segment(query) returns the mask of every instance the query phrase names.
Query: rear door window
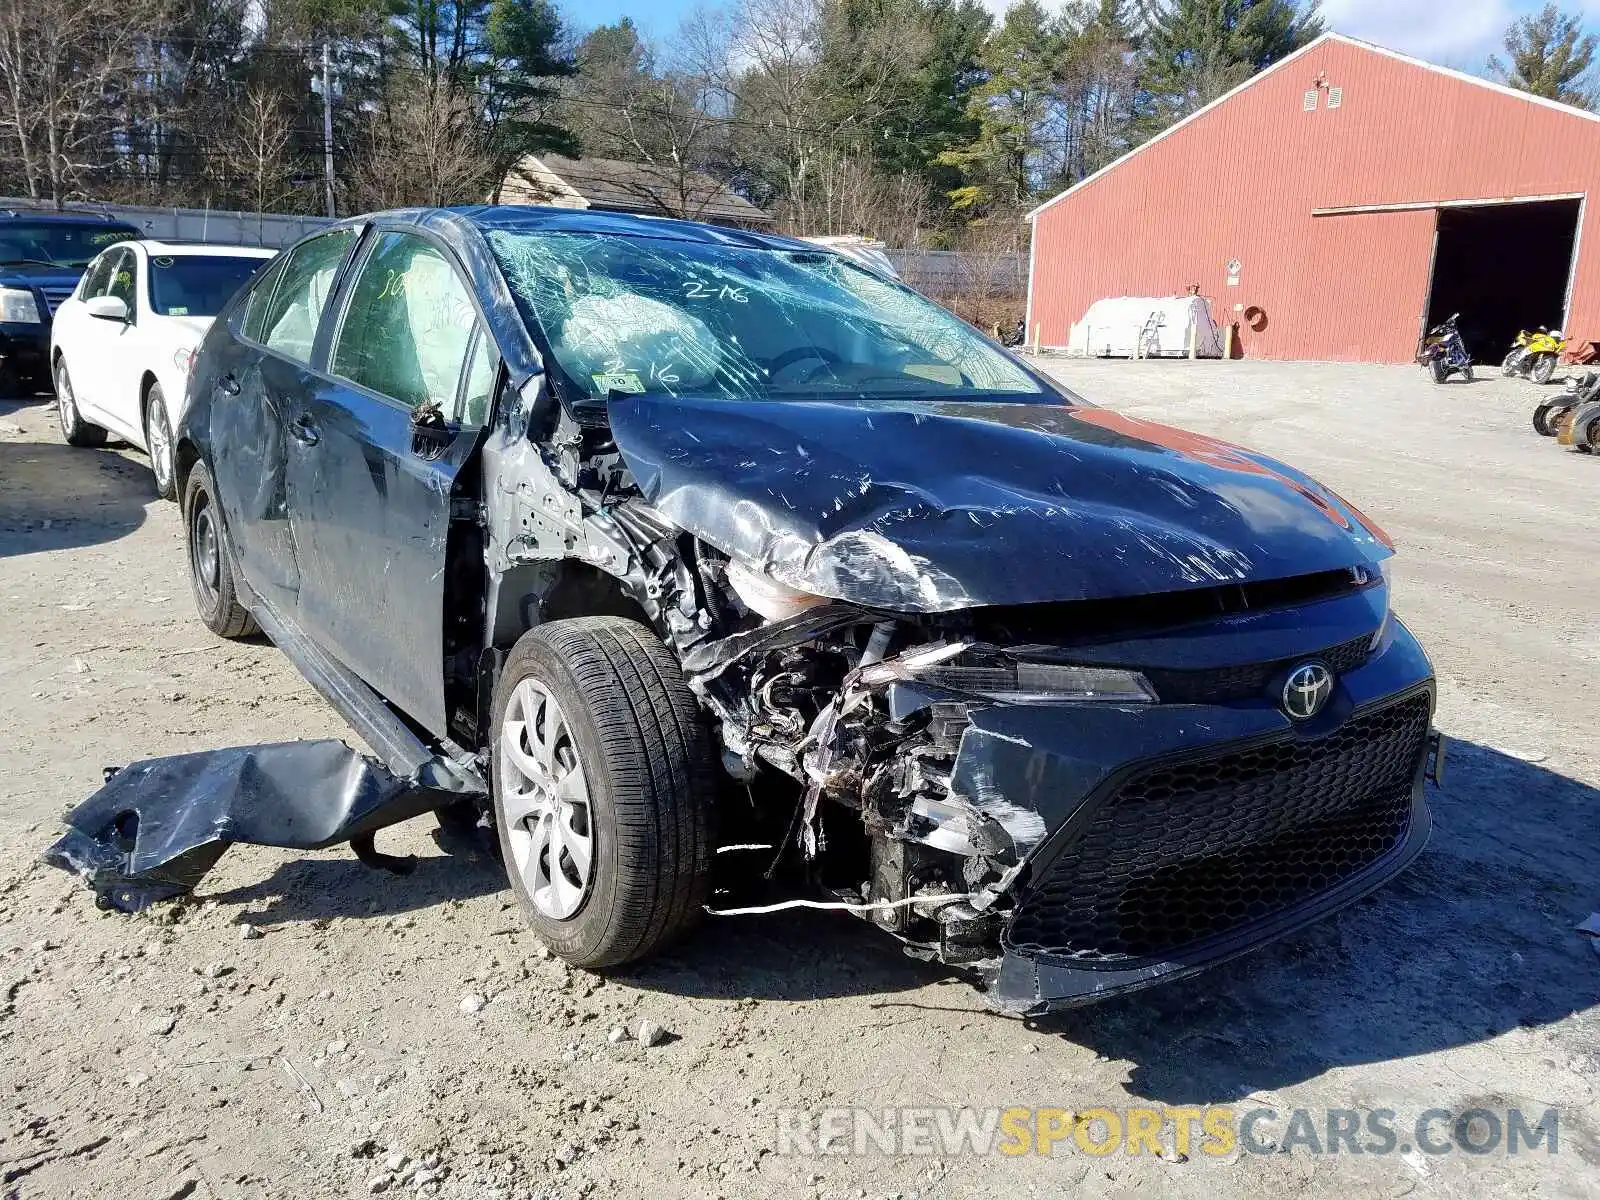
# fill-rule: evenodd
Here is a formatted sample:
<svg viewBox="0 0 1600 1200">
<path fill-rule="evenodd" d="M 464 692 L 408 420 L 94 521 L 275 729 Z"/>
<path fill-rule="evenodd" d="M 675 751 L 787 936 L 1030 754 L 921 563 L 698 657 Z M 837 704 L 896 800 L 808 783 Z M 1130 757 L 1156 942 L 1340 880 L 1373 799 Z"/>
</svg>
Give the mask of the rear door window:
<svg viewBox="0 0 1600 1200">
<path fill-rule="evenodd" d="M 338 269 L 356 231 L 348 228 L 333 231 L 302 244 L 288 255 L 270 299 L 261 315 L 259 341 L 269 348 L 303 363 L 309 363 L 320 319 L 333 288 Z"/>
<path fill-rule="evenodd" d="M 466 284 L 443 254 L 421 238 L 401 233 L 380 233 L 359 270 L 330 360 L 329 372 L 410 407 L 435 401 L 445 416 L 452 417 L 464 363 L 479 322 Z"/>
<path fill-rule="evenodd" d="M 245 302 L 240 329 L 242 336 L 251 341 L 262 342 L 266 317 L 277 281 L 281 274 L 284 260 L 279 258 L 252 283 L 249 294 Z"/>
</svg>

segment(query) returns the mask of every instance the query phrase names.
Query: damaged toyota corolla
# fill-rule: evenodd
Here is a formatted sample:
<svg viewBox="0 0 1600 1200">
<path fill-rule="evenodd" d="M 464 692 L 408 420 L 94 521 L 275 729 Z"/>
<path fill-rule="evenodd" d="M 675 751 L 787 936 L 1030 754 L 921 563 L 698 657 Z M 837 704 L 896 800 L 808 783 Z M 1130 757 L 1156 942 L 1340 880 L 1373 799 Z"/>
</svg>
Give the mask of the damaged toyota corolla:
<svg viewBox="0 0 1600 1200">
<path fill-rule="evenodd" d="M 432 809 L 447 823 L 493 827 L 514 892 L 539 935 L 571 964 L 606 969 L 650 955 L 716 907 L 713 870 L 741 858 L 846 908 L 981 984 L 999 1009 L 1031 1013 L 1115 994 L 1224 960 L 1351 902 L 1405 868 L 1429 835 L 1423 781 L 1437 765 L 1431 666 L 1390 606 L 1388 538 L 1341 498 L 1295 470 L 1245 450 L 1091 407 L 906 287 L 810 244 L 688 223 L 528 207 L 386 213 L 333 226 L 283 254 L 215 322 L 196 363 L 176 460 L 196 601 L 205 624 L 228 638 L 263 629 L 355 727 L 377 760 L 330 742 L 251 747 L 135 764 L 78 809 L 52 855 L 125 909 L 188 890 L 232 840 L 311 848 L 348 840 L 369 863 L 399 865 L 373 848 L 373 831 Z"/>
</svg>

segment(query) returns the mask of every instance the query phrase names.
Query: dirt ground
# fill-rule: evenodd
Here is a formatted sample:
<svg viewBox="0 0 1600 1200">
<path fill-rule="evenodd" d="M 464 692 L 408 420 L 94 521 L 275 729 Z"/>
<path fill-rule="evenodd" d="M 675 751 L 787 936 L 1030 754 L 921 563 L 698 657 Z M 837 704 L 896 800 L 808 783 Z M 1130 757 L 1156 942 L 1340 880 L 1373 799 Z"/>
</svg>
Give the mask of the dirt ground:
<svg viewBox="0 0 1600 1200">
<path fill-rule="evenodd" d="M 189 902 L 130 917 L 99 912 L 79 882 L 37 862 L 66 809 L 95 790 L 105 765 L 223 745 L 347 733 L 271 645 L 215 641 L 193 617 L 176 509 L 155 500 L 144 459 L 132 451 L 66 449 L 43 402 L 0 401 L 0 914 L 0 1196 L 169 1198 L 430 1195 L 452 1198 L 649 1197 L 1309 1196 L 1591 1196 L 1600 1162 L 1600 958 L 1573 927 L 1600 905 L 1600 576 L 1594 518 L 1600 463 L 1536 437 L 1527 422 L 1535 386 L 1502 379 L 1432 387 L 1416 369 L 1255 363 L 1053 363 L 1052 369 L 1091 400 L 1250 443 L 1308 468 L 1386 527 L 1399 543 L 1398 606 L 1432 653 L 1440 679 L 1439 725 L 1456 741 L 1429 851 L 1400 882 L 1307 933 L 1188 982 L 1031 1025 L 991 1016 L 968 986 L 909 959 L 853 919 L 815 914 L 717 920 L 673 956 L 609 979 L 566 970 L 523 931 L 494 860 L 418 821 L 384 835 L 381 847 L 422 857 L 409 879 L 368 872 L 345 850 L 306 855 L 236 847 Z M 1066 1141 L 1055 1155 L 780 1155 L 777 1111 L 836 1107 L 1221 1105 L 1247 1109 L 1394 1109 L 1405 1122 L 1425 1108 L 1559 1111 L 1558 1151 L 1354 1154 L 1086 1155 Z M 607 1037 L 645 1018 L 671 1031 L 660 1046 Z"/>
</svg>

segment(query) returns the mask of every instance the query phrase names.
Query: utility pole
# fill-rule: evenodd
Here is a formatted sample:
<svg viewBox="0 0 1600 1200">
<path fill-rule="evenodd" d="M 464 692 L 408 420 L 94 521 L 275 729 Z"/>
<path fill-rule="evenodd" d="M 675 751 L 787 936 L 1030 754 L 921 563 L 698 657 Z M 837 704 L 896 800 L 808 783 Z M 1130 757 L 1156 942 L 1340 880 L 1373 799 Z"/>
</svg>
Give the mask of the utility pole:
<svg viewBox="0 0 1600 1200">
<path fill-rule="evenodd" d="M 322 73 L 321 84 L 323 107 L 324 173 L 327 217 L 336 217 L 331 87 L 331 68 L 329 43 L 324 41 L 322 49 Z"/>
</svg>

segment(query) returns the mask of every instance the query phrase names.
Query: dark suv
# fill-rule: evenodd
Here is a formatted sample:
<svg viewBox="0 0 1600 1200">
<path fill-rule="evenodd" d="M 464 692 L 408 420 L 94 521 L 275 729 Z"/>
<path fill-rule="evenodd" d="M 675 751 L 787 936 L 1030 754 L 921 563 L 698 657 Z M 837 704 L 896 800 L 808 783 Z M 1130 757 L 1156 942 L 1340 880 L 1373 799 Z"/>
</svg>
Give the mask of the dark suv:
<svg viewBox="0 0 1600 1200">
<path fill-rule="evenodd" d="M 430 789 L 446 820 L 493 825 L 512 887 L 538 933 L 568 962 L 599 968 L 641 958 L 690 926 L 711 901 L 714 865 L 743 855 L 803 868 L 811 884 L 928 956 L 968 970 L 1013 1012 L 1103 997 L 1228 958 L 1346 904 L 1401 871 L 1427 840 L 1433 673 L 1417 642 L 1390 610 L 1386 537 L 1345 501 L 1297 471 L 1250 452 L 1087 405 L 909 289 L 814 245 L 693 224 L 523 207 L 386 213 L 330 227 L 283 254 L 217 319 L 198 356 L 176 458 L 196 600 L 207 626 L 226 637 L 264 628 L 398 775 Z M 351 785 L 332 781 L 324 801 L 286 784 L 298 821 L 315 805 L 350 805 Z"/>
<path fill-rule="evenodd" d="M 49 337 L 51 319 L 58 305 L 70 295 L 90 260 L 109 244 L 142 237 L 135 227 L 94 214 L 0 210 L 0 396 L 49 389 Z"/>
</svg>

